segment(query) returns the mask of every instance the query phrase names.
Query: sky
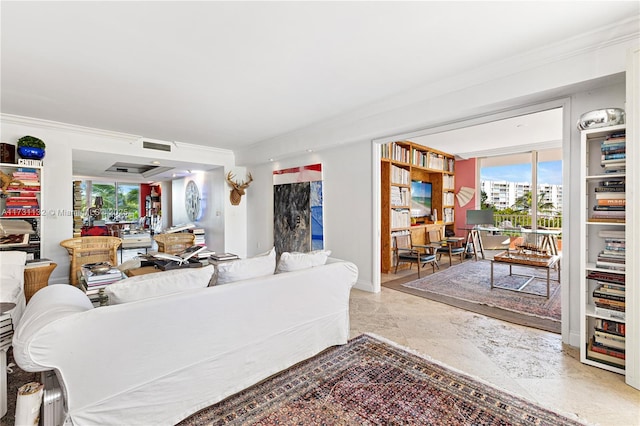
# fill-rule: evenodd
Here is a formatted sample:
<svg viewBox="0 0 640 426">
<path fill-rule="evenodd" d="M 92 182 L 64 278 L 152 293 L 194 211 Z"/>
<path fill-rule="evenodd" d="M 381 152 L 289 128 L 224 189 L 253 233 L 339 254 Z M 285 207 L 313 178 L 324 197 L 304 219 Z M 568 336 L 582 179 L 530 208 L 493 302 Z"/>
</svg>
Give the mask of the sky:
<svg viewBox="0 0 640 426">
<path fill-rule="evenodd" d="M 510 182 L 531 182 L 531 164 L 524 163 L 515 165 L 487 167 L 481 168 L 481 180 L 507 181 Z M 562 185 L 562 161 L 552 161 L 550 162 L 540 162 L 538 165 L 538 184 Z"/>
</svg>

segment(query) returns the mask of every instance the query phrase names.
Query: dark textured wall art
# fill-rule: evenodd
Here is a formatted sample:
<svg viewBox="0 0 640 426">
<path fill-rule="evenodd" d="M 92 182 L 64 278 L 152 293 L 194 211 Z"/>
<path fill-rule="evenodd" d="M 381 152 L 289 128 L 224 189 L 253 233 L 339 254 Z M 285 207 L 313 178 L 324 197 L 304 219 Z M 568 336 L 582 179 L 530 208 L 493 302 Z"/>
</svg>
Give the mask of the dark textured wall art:
<svg viewBox="0 0 640 426">
<path fill-rule="evenodd" d="M 308 166 L 298 167 L 273 172 L 274 192 L 274 244 L 278 255 L 285 251 L 292 252 L 305 252 L 324 248 L 323 238 L 322 183 L 322 168 L 320 163 Z"/>
</svg>

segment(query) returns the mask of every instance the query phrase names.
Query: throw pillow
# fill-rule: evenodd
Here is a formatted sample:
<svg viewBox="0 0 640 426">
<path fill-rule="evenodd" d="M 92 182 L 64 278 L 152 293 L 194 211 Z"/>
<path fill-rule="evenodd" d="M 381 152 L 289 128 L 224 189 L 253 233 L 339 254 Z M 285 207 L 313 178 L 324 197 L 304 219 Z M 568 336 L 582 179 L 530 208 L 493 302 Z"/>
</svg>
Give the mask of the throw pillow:
<svg viewBox="0 0 640 426">
<path fill-rule="evenodd" d="M 306 253 L 291 252 L 283 252 L 280 258 L 277 266 L 276 273 L 289 272 L 324 265 L 332 252 L 329 250 L 318 250 Z"/>
<path fill-rule="evenodd" d="M 177 269 L 131 277 L 111 284 L 105 288 L 105 292 L 108 296 L 110 305 L 119 304 L 188 290 L 207 287 L 214 271 L 213 265 L 200 268 L 189 268 Z"/>
<path fill-rule="evenodd" d="M 237 281 L 250 279 L 273 274 L 275 269 L 275 247 L 269 251 L 251 258 L 243 259 L 217 264 L 217 284 L 224 284 Z"/>
</svg>

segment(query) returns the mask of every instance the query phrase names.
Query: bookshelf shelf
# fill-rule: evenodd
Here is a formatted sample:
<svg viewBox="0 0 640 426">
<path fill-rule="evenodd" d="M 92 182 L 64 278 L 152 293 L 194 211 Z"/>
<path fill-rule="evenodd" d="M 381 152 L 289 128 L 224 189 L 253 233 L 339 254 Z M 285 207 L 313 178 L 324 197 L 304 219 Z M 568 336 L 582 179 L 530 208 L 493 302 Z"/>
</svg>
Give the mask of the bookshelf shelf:
<svg viewBox="0 0 640 426">
<path fill-rule="evenodd" d="M 445 227 L 455 232 L 454 203 L 455 173 L 455 160 L 453 155 L 449 154 L 407 141 L 400 141 L 381 145 L 381 272 L 386 273 L 391 272 L 393 261 L 393 234 L 411 232 L 420 228 Z M 411 220 L 411 184 L 412 180 L 432 183 L 432 211 L 437 211 L 437 224 L 429 219 Z"/>
<path fill-rule="evenodd" d="M 581 254 L 580 301 L 581 306 L 580 337 L 581 362 L 624 375 L 628 361 L 626 355 L 626 312 L 628 308 L 626 302 L 626 226 L 626 129 L 623 125 L 581 131 L 581 143 L 584 148 L 581 169 L 581 228 L 580 239 Z"/>
<path fill-rule="evenodd" d="M 0 245 L 0 250 L 19 250 L 27 252 L 27 259 L 39 259 L 41 254 L 41 240 L 42 224 L 40 213 L 42 189 L 42 167 L 7 163 L 0 163 L 0 170 L 20 183 L 12 182 L 0 196 L 0 218 L 3 222 L 3 226 L 11 228 L 13 224 L 15 229 L 24 229 L 29 231 L 27 242 L 20 244 L 13 244 L 4 240 Z M 23 234 L 18 232 L 14 236 Z"/>
</svg>

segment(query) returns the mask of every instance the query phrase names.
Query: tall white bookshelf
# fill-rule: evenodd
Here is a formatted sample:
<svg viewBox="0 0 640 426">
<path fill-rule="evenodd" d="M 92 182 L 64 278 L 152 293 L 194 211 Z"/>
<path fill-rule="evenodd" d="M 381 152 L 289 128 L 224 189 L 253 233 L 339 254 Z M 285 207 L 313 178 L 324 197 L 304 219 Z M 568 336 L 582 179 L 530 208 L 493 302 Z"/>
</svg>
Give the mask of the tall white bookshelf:
<svg viewBox="0 0 640 426">
<path fill-rule="evenodd" d="M 628 281 L 626 267 L 631 261 L 626 250 L 628 235 L 626 228 L 626 201 L 627 185 L 626 136 L 626 125 L 585 130 L 580 133 L 583 152 L 581 171 L 581 224 L 580 247 L 581 253 L 580 274 L 580 303 L 581 307 L 580 338 L 581 362 L 624 375 L 629 364 L 639 362 L 628 355 L 638 352 L 628 351 L 626 335 L 638 331 L 628 329 L 627 318 L 629 312 L 638 310 L 638 302 L 628 298 L 627 287 L 638 284 Z"/>
</svg>

